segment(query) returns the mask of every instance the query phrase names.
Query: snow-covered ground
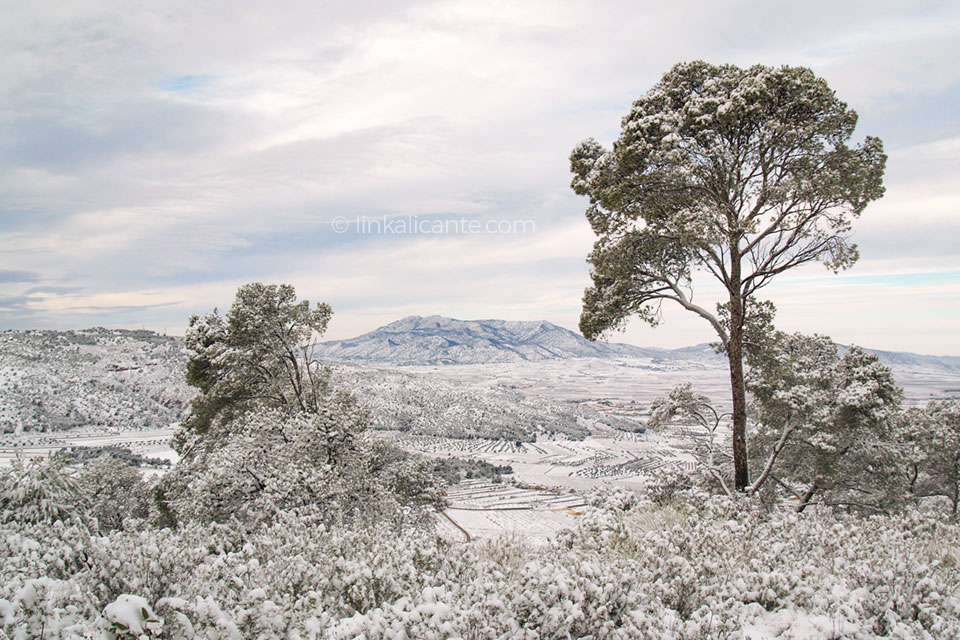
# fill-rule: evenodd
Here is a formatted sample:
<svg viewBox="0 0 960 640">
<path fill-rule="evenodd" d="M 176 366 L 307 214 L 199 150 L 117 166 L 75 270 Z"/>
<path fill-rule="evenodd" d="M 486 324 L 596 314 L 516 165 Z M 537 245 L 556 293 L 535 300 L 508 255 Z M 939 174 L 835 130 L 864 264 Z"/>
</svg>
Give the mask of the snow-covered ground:
<svg viewBox="0 0 960 640">
<path fill-rule="evenodd" d="M 170 446 L 170 440 L 174 431 L 172 427 L 157 429 L 141 431 L 105 431 L 91 430 L 48 433 L 0 434 L 0 467 L 9 466 L 11 460 L 17 456 L 27 459 L 46 456 L 57 450 L 72 447 L 97 447 L 116 446 L 130 449 L 135 453 L 148 457 L 170 460 L 176 462 L 177 456 Z"/>
<path fill-rule="evenodd" d="M 694 460 L 687 450 L 690 441 L 680 430 L 669 428 L 661 432 L 627 433 L 613 431 L 599 432 L 582 440 L 541 440 L 525 443 L 479 439 L 469 440 L 393 433 L 383 435 L 394 439 L 408 449 L 439 458 L 451 456 L 480 459 L 495 465 L 510 465 L 514 472 L 511 480 L 500 483 L 468 479 L 449 490 L 450 508 L 439 519 L 441 534 L 455 540 L 486 538 L 502 535 L 514 536 L 533 541 L 541 541 L 563 528 L 573 526 L 579 513 L 576 508 L 585 504 L 585 495 L 595 488 L 614 488 L 639 489 L 665 467 L 693 468 Z"/>
<path fill-rule="evenodd" d="M 568 402 L 582 403 L 599 410 L 627 415 L 643 416 L 653 400 L 668 393 L 675 386 L 689 381 L 697 392 L 709 397 L 720 407 L 729 408 L 730 400 L 728 369 L 724 360 L 710 358 L 683 360 L 659 360 L 651 358 L 578 358 L 572 359 L 506 363 L 402 367 L 403 371 L 431 374 L 463 384 L 510 388 L 525 393 Z M 904 387 L 907 404 L 923 403 L 936 398 L 960 397 L 960 369 L 943 367 L 892 363 L 891 368 L 898 384 Z"/>
<path fill-rule="evenodd" d="M 378 430 L 377 436 L 394 439 L 408 449 L 436 457 L 474 458 L 514 468 L 512 479 L 502 484 L 471 482 L 450 489 L 451 507 L 439 521 L 440 534 L 455 540 L 482 538 L 505 534 L 540 540 L 575 522 L 577 503 L 582 504 L 586 493 L 598 487 L 639 488 L 666 467 L 693 467 L 689 439 L 679 430 L 639 433 L 616 430 L 602 420 L 579 418 L 591 434 L 581 440 L 543 434 L 531 443 L 511 439 L 459 438 Z M 503 395 L 490 390 L 515 392 L 530 399 L 530 405 L 514 402 L 516 418 L 539 424 L 554 407 L 587 408 L 586 416 L 607 414 L 609 423 L 641 426 L 654 399 L 679 384 L 689 382 L 723 409 L 729 405 L 727 370 L 721 359 L 659 360 L 652 358 L 577 358 L 534 362 L 403 367 L 398 370 L 382 365 L 370 370 L 367 395 L 388 382 L 395 387 L 391 402 L 402 403 L 406 394 L 416 393 L 420 405 L 429 405 L 420 396 L 437 400 L 446 413 L 457 413 L 448 389 L 456 387 L 465 399 L 486 398 L 492 402 Z M 60 447 L 121 445 L 145 456 L 177 461 L 169 443 L 173 428 L 132 431 L 102 428 L 41 433 L 9 433 L 0 435 L 0 466 L 6 466 L 15 454 L 27 458 L 47 455 Z M 960 370 L 893 364 L 893 370 L 910 403 L 960 395 Z M 397 414 L 386 403 L 378 413 L 382 422 Z M 518 425 L 517 433 L 530 432 L 528 424 Z M 448 431 L 438 427 L 419 431 L 431 433 Z M 495 433 L 507 433 L 502 426 Z"/>
<path fill-rule="evenodd" d="M 585 505 L 582 495 L 539 487 L 519 485 L 505 482 L 496 483 L 486 480 L 466 480 L 450 490 L 447 497 L 451 505 L 438 519 L 441 535 L 457 541 L 465 541 L 509 535 L 520 537 L 527 540 L 542 541 L 559 530 L 575 526 L 575 517 L 581 514 L 576 508 Z"/>
</svg>

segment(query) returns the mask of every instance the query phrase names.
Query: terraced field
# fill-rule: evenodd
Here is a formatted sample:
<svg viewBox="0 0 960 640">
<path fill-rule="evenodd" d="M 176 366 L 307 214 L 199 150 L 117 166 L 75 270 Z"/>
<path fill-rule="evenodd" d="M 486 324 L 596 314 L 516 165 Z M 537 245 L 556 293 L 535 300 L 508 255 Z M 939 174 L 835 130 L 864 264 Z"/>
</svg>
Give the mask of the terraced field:
<svg viewBox="0 0 960 640">
<path fill-rule="evenodd" d="M 173 434 L 172 428 L 138 431 L 122 431 L 106 432 L 102 430 L 77 430 L 65 432 L 49 433 L 0 434 L 0 467 L 8 466 L 14 457 L 18 456 L 25 459 L 48 456 L 56 450 L 72 447 L 91 447 L 118 446 L 130 449 L 135 453 L 145 456 L 167 459 L 175 461 L 177 456 L 168 445 Z"/>
<path fill-rule="evenodd" d="M 479 458 L 493 464 L 513 466 L 517 481 L 531 485 L 580 490 L 587 490 L 601 484 L 612 483 L 635 488 L 664 467 L 675 466 L 690 468 L 693 464 L 693 458 L 689 453 L 689 436 L 677 429 L 666 429 L 656 433 L 627 433 L 615 431 L 600 432 L 581 440 L 540 440 L 528 443 L 481 439 L 456 439 L 426 436 L 410 436 L 403 434 L 389 434 L 403 447 L 437 457 L 455 456 Z"/>
<path fill-rule="evenodd" d="M 576 508 L 584 506 L 585 502 L 582 495 L 549 488 L 490 482 L 486 480 L 467 480 L 448 491 L 449 508 L 438 516 L 439 534 L 455 540 L 464 541 L 510 535 L 534 541 L 543 540 L 560 530 L 574 525 L 578 512 Z"/>
</svg>

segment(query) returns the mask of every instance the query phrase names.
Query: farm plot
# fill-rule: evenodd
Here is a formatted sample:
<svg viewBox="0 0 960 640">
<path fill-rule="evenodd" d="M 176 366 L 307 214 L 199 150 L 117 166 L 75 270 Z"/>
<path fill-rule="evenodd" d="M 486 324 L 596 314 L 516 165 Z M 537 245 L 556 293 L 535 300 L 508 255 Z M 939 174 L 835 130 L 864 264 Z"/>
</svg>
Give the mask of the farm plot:
<svg viewBox="0 0 960 640">
<path fill-rule="evenodd" d="M 544 487 L 535 487 L 531 485 L 500 483 L 483 480 L 466 480 L 448 491 L 447 497 L 452 508 L 464 510 L 479 510 L 566 509 L 584 504 L 583 498 L 577 494 Z"/>
<path fill-rule="evenodd" d="M 520 537 L 526 540 L 544 540 L 562 529 L 572 527 L 579 512 L 575 508 L 585 505 L 582 496 L 549 488 L 490 482 L 485 480 L 467 480 L 450 489 L 448 496 L 450 505 L 438 518 L 438 533 L 451 539 L 466 541 L 507 535 Z"/>
<path fill-rule="evenodd" d="M 493 464 L 511 466 L 518 481 L 523 483 L 568 489 L 588 490 L 600 484 L 611 482 L 632 488 L 642 485 L 646 479 L 671 466 L 689 468 L 693 463 L 689 439 L 681 430 L 667 429 L 657 433 L 625 433 L 621 432 L 599 433 L 581 440 L 541 440 L 531 443 L 520 443 L 498 440 L 471 439 L 467 440 L 425 436 L 394 435 L 397 441 L 403 447 L 435 457 L 457 456 L 477 458 Z"/>
<path fill-rule="evenodd" d="M 0 467 L 9 466 L 16 456 L 26 459 L 48 456 L 60 449 L 72 447 L 98 447 L 115 446 L 127 448 L 140 455 L 171 460 L 175 463 L 177 456 L 169 445 L 173 432 L 172 428 L 138 431 L 120 431 L 114 432 L 94 431 L 71 431 L 51 433 L 42 433 L 6 434 L 0 437 Z"/>
<path fill-rule="evenodd" d="M 496 465 L 510 465 L 513 470 L 513 483 L 474 479 L 464 481 L 448 490 L 449 507 L 438 517 L 438 533 L 451 539 L 460 541 L 511 535 L 534 541 L 545 539 L 574 524 L 579 508 L 585 504 L 584 493 L 592 489 L 616 486 L 639 490 L 652 477 L 669 467 L 691 468 L 694 464 L 687 428 L 669 428 L 653 433 L 597 433 L 582 440 L 541 440 L 522 443 L 476 439 L 467 440 L 393 433 L 393 437 L 406 448 L 439 458 L 449 456 L 477 458 Z"/>
</svg>

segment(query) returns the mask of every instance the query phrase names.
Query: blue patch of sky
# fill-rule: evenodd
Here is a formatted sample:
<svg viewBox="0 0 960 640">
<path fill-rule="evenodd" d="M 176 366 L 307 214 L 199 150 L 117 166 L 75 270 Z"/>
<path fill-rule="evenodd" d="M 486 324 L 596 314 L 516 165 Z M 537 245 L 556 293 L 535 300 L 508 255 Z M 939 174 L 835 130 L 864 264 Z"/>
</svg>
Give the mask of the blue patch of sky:
<svg viewBox="0 0 960 640">
<path fill-rule="evenodd" d="M 857 143 L 864 135 L 879 136 L 883 141 L 888 152 L 903 147 L 909 147 L 928 142 L 952 138 L 960 134 L 960 122 L 956 117 L 956 106 L 960 101 L 960 84 L 955 84 L 935 93 L 893 93 L 887 96 L 886 102 L 896 104 L 895 108 L 882 110 L 874 113 L 864 107 L 858 110 L 860 117 L 854 139 Z"/>
<path fill-rule="evenodd" d="M 218 77 L 211 74 L 188 74 L 174 77 L 160 84 L 162 89 L 179 93 L 188 94 L 196 93 L 199 90 L 207 87 Z"/>
<path fill-rule="evenodd" d="M 68 216 L 65 212 L 44 209 L 42 205 L 26 205 L 19 203 L 11 203 L 8 207 L 2 200 L 0 195 L 0 231 L 7 232 L 35 232 L 46 231 L 61 225 Z"/>
</svg>

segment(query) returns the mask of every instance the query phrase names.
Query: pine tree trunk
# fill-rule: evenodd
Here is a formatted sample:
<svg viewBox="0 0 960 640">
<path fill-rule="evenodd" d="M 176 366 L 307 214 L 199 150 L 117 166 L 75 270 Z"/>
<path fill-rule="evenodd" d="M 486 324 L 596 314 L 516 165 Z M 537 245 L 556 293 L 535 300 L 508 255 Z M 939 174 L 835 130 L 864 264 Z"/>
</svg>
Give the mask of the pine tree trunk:
<svg viewBox="0 0 960 640">
<path fill-rule="evenodd" d="M 749 485 L 746 439 L 746 404 L 743 365 L 742 338 L 739 331 L 731 331 L 728 353 L 733 408 L 732 415 L 732 438 L 735 487 L 737 491 L 744 491 Z"/>
<path fill-rule="evenodd" d="M 744 308 L 741 290 L 739 256 L 734 255 L 731 261 L 731 281 L 729 287 L 730 320 L 729 341 L 727 348 L 732 397 L 732 440 L 735 490 L 742 492 L 749 486 L 749 480 L 746 439 L 746 396 L 744 379 L 743 348 Z"/>
</svg>

